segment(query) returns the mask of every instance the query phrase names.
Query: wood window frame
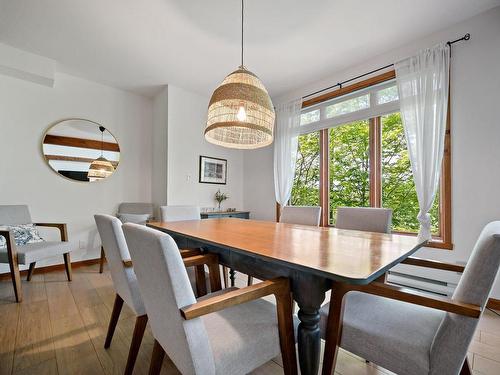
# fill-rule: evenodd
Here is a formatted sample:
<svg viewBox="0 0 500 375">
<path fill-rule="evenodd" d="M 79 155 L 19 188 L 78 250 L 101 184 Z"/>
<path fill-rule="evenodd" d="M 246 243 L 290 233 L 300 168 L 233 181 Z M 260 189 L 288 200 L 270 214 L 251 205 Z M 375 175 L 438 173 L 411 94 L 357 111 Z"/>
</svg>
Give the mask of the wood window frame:
<svg viewBox="0 0 500 375">
<path fill-rule="evenodd" d="M 453 250 L 452 234 L 451 181 L 451 136 L 450 103 L 449 99 L 445 139 L 445 143 L 440 182 L 439 235 L 432 238 L 425 247 Z M 370 170 L 370 207 L 382 207 L 382 200 L 381 175 L 382 171 L 381 162 L 381 145 L 382 129 L 380 117 L 369 118 Z M 321 226 L 329 226 L 329 136 L 328 129 L 319 130 L 320 140 L 320 205 L 322 209 Z M 304 101 L 302 105 L 303 109 L 365 88 L 391 80 L 396 78 L 395 70 L 391 70 L 378 75 Z M 397 233 L 408 235 L 416 235 L 415 233 L 403 232 Z M 279 218 L 279 204 L 277 210 L 277 221 Z"/>
</svg>

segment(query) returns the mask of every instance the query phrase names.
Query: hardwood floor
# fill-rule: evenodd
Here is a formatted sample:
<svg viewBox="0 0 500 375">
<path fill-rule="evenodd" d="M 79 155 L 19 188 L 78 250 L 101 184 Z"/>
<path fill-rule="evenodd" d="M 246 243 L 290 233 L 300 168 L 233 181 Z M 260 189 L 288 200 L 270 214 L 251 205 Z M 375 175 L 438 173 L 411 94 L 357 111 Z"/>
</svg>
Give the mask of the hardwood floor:
<svg viewBox="0 0 500 375">
<path fill-rule="evenodd" d="M 31 282 L 23 281 L 24 301 L 20 304 L 15 303 L 11 281 L 0 281 L 0 374 L 26 375 L 31 374 L 49 375 L 56 374 L 123 374 L 135 322 L 135 314 L 124 304 L 110 349 L 105 350 L 103 346 L 115 295 L 108 271 L 98 274 L 98 265 L 74 269 L 72 282 L 68 283 L 64 271 L 41 274 L 35 273 Z M 479 327 L 469 351 L 469 358 L 474 374 L 492 375 L 500 373 L 500 317 L 487 310 L 480 322 Z M 391 373 L 341 349 L 335 374 L 348 375 L 386 375 Z M 154 341 L 148 325 L 138 356 L 134 374 L 147 374 Z M 252 375 L 274 375 L 283 373 L 279 357 L 255 370 Z M 172 362 L 165 358 L 161 374 L 168 375 L 179 374 Z M 246 276 L 238 274 L 237 286 L 246 286 Z"/>
</svg>

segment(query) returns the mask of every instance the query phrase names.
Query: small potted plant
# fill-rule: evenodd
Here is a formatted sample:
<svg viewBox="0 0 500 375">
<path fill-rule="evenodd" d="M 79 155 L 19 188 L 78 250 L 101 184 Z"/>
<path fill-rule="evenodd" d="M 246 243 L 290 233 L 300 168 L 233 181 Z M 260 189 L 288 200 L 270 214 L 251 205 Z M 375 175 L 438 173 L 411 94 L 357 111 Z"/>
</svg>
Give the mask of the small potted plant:
<svg viewBox="0 0 500 375">
<path fill-rule="evenodd" d="M 218 203 L 218 210 L 221 211 L 221 203 L 226 200 L 228 199 L 228 195 L 224 193 L 221 192 L 220 189 L 216 192 L 215 197 L 215 199 Z"/>
</svg>

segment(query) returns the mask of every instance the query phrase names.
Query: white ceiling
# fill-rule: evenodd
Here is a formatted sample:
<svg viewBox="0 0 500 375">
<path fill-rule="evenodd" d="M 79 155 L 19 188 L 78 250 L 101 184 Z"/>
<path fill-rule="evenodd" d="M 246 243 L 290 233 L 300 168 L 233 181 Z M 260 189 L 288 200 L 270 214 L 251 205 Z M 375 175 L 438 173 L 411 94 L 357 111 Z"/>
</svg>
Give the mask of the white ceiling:
<svg viewBox="0 0 500 375">
<path fill-rule="evenodd" d="M 207 95 L 220 83 L 224 76 L 239 66 L 240 0 L 91 0 L 79 1 L 57 0 L 0 0 L 0 42 L 57 60 L 58 70 L 147 95 L 153 95 L 159 86 L 170 83 Z M 276 96 L 329 75 L 337 70 L 358 64 L 369 58 L 444 28 L 500 4 L 499 0 L 253 0 L 246 0 L 245 66 L 261 77 L 272 96 Z"/>
</svg>

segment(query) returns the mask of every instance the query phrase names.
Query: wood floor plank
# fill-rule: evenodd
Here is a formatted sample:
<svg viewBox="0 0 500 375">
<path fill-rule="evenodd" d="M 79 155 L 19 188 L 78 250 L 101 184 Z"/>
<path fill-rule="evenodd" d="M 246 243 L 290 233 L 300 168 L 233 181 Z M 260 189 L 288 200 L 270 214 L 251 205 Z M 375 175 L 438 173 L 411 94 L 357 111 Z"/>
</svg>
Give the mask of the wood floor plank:
<svg viewBox="0 0 500 375">
<path fill-rule="evenodd" d="M 14 372 L 26 369 L 48 361 L 55 358 L 51 327 L 49 317 L 49 309 L 47 300 L 43 300 L 34 302 L 21 304 L 14 357 L 13 368 Z"/>
<path fill-rule="evenodd" d="M 12 370 L 14 356 L 15 346 L 20 309 L 20 305 L 16 303 L 12 303 L 8 304 L 0 304 L 0 374 L 10 374 Z"/>
<path fill-rule="evenodd" d="M 109 321 L 110 311 L 104 304 L 100 304 L 83 308 L 80 310 L 85 327 L 102 366 L 106 374 L 123 374 L 128 355 L 129 345 L 120 329 L 116 329 L 110 348 L 104 350 L 104 343 L 107 330 L 107 326 L 106 322 Z"/>
<path fill-rule="evenodd" d="M 13 375 L 34 375 L 32 374 L 41 375 L 58 375 L 57 360 L 54 358 L 47 361 L 38 364 L 32 367 L 26 368 L 22 370 L 14 372 Z"/>
<path fill-rule="evenodd" d="M 34 275 L 32 276 L 32 280 L 28 282 L 24 279 L 22 283 L 23 293 L 23 302 L 25 303 L 41 301 L 47 300 L 47 297 L 45 283 L 45 278 L 43 273 L 36 274 L 36 269 Z"/>
<path fill-rule="evenodd" d="M 474 371 L 477 371 L 482 374 L 492 375 L 496 374 L 500 374 L 500 362 L 495 361 L 481 356 L 479 355 L 475 355 L 474 358 L 474 368 L 473 366 Z"/>
<path fill-rule="evenodd" d="M 59 372 L 62 374 L 104 374 L 103 370 L 90 338 L 79 314 L 53 319 L 52 317 L 51 322 L 54 339 L 54 344 Z"/>
</svg>

